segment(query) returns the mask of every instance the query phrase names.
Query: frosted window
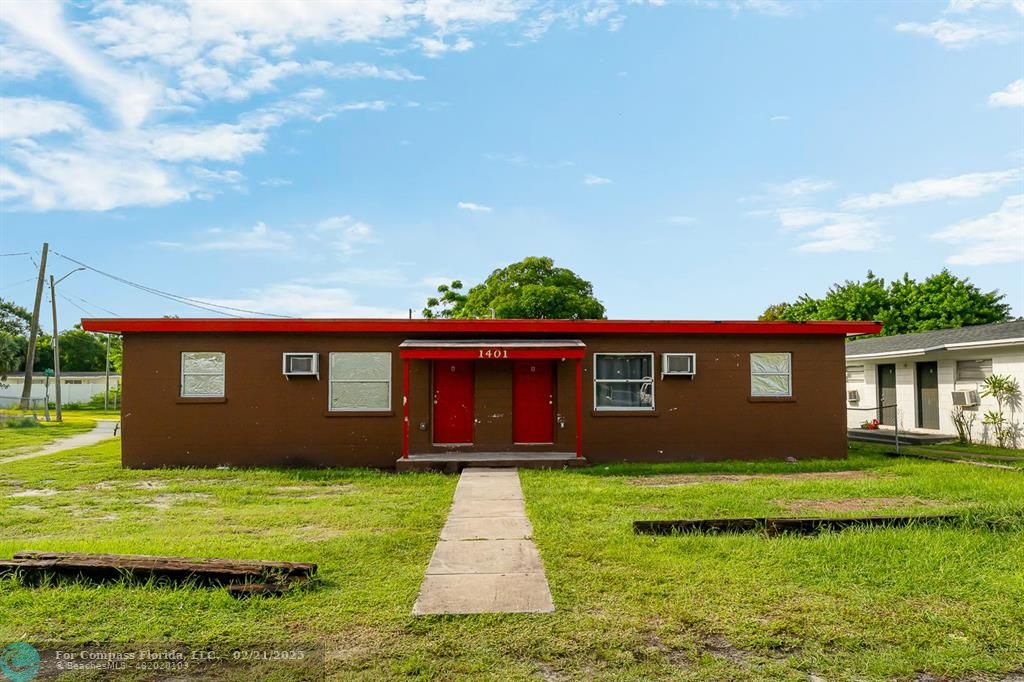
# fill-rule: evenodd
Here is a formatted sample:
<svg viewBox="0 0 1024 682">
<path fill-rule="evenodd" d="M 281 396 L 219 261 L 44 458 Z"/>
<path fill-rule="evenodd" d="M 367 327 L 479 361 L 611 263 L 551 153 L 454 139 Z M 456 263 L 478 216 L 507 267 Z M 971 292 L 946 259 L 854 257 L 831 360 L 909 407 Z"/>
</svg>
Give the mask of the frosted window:
<svg viewBox="0 0 1024 682">
<path fill-rule="evenodd" d="M 847 383 L 864 383 L 865 379 L 865 370 L 864 365 L 848 365 L 846 368 L 846 379 Z"/>
<path fill-rule="evenodd" d="M 182 352 L 181 357 L 181 373 L 180 396 L 185 397 L 223 397 L 225 393 L 225 354 L 221 352 Z"/>
<path fill-rule="evenodd" d="M 652 373 L 654 358 L 652 353 L 614 354 L 595 354 L 594 404 L 596 410 L 652 410 L 654 406 L 654 387 Z"/>
<path fill-rule="evenodd" d="M 751 353 L 750 357 L 751 369 L 751 395 L 757 397 L 788 397 L 792 395 L 791 374 L 791 353 Z"/>
<path fill-rule="evenodd" d="M 988 376 L 992 375 L 992 359 L 986 360 L 965 360 L 957 361 L 956 366 L 956 381 L 961 382 L 984 382 Z"/>
<path fill-rule="evenodd" d="M 391 379 L 391 352 L 339 352 L 330 354 L 330 382 L 329 409 L 333 411 L 377 411 L 390 409 Z"/>
</svg>

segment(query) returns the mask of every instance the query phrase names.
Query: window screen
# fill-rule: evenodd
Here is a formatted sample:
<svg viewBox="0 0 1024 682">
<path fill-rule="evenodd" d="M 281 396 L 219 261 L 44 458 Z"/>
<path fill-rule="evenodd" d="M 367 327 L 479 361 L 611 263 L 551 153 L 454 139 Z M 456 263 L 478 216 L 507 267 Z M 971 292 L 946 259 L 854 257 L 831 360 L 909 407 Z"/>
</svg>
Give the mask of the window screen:
<svg viewBox="0 0 1024 682">
<path fill-rule="evenodd" d="M 846 368 L 846 379 L 847 383 L 864 383 L 865 379 L 865 369 L 864 365 L 848 365 Z"/>
<path fill-rule="evenodd" d="M 791 374 L 791 353 L 751 353 L 750 357 L 751 367 L 751 396 L 758 397 L 787 397 L 792 395 Z"/>
<path fill-rule="evenodd" d="M 390 409 L 391 381 L 391 352 L 337 352 L 330 354 L 329 409 L 333 411 L 377 411 Z"/>
<path fill-rule="evenodd" d="M 225 384 L 225 352 L 182 352 L 181 357 L 181 373 L 180 396 L 185 397 L 223 397 Z"/>
<path fill-rule="evenodd" d="M 599 410 L 603 409 L 622 410 L 650 410 L 654 408 L 653 369 L 654 357 L 652 353 L 610 354 L 597 353 L 595 357 L 595 408 Z"/>
<path fill-rule="evenodd" d="M 984 360 L 965 360 L 957 361 L 956 368 L 956 381 L 965 382 L 982 382 L 992 374 L 992 359 L 986 359 Z"/>
</svg>

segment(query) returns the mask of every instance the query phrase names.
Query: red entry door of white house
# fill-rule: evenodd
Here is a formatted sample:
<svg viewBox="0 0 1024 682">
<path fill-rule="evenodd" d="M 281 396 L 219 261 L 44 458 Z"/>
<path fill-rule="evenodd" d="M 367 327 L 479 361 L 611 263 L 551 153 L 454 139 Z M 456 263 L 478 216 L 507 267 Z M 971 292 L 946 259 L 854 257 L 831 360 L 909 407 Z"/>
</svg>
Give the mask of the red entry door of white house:
<svg viewBox="0 0 1024 682">
<path fill-rule="evenodd" d="M 514 362 L 513 393 L 513 441 L 518 444 L 542 444 L 553 443 L 554 437 L 554 363 L 549 360 L 523 360 Z"/>
<path fill-rule="evenodd" d="M 466 360 L 435 360 L 433 382 L 433 441 L 436 444 L 464 445 L 473 443 L 474 409 L 474 383 L 473 362 Z"/>
</svg>

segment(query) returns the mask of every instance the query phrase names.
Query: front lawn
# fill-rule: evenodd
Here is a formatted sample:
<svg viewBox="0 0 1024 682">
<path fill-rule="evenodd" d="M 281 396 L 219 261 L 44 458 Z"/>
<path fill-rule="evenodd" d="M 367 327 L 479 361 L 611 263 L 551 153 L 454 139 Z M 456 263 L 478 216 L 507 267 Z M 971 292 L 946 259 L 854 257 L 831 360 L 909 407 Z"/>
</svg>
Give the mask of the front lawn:
<svg viewBox="0 0 1024 682">
<path fill-rule="evenodd" d="M 274 598 L 236 601 L 219 589 L 117 585 L 26 587 L 11 579 L 0 581 L 0 641 L 144 642 L 227 648 L 269 644 L 323 647 L 329 678 L 374 680 L 415 676 L 438 679 L 809 679 L 913 679 L 918 673 L 954 678 L 1024 669 L 1024 478 L 1017 472 L 919 460 L 885 458 L 877 446 L 856 443 L 847 461 L 599 466 L 572 471 L 522 471 L 523 490 L 557 608 L 554 614 L 413 618 L 410 611 L 458 479 L 434 474 L 393 474 L 362 470 L 121 470 L 115 440 L 100 445 L 0 466 L 0 559 L 22 549 L 133 553 L 313 561 L 322 567 L 319 587 Z M 880 510 L 914 514 L 968 510 L 968 521 L 960 525 L 846 531 L 813 537 L 713 536 L 655 537 L 633 535 L 630 524 L 635 519 L 781 514 L 867 514 Z M 224 679 L 252 679 L 241 665 L 220 671 Z"/>
</svg>

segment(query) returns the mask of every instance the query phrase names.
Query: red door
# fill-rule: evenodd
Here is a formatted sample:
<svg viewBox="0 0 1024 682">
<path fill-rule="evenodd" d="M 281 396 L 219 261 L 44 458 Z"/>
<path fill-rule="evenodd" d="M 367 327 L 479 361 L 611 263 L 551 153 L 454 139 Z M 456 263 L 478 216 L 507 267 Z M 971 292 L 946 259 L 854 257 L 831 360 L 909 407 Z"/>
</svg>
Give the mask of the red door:
<svg viewBox="0 0 1024 682">
<path fill-rule="evenodd" d="M 513 441 L 519 444 L 530 444 L 553 443 L 554 439 L 554 363 L 549 360 L 526 360 L 514 362 L 513 393 Z"/>
<path fill-rule="evenodd" d="M 465 360 L 435 360 L 433 364 L 434 369 L 433 386 L 433 443 L 438 444 L 472 444 L 473 440 L 474 405 L 474 385 L 473 362 Z"/>
</svg>

